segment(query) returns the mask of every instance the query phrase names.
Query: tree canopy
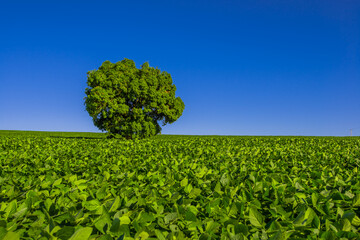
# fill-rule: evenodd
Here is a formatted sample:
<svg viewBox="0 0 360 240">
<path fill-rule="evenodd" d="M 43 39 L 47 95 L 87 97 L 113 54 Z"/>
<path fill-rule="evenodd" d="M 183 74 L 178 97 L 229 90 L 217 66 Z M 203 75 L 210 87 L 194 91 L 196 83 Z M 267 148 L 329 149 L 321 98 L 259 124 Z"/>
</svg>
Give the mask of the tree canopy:
<svg viewBox="0 0 360 240">
<path fill-rule="evenodd" d="M 164 125 L 175 122 L 182 114 L 185 106 L 181 98 L 175 96 L 176 86 L 174 85 L 170 74 L 157 68 L 150 67 L 146 61 L 139 70 L 131 59 L 125 59 L 116 63 L 105 61 L 98 69 L 87 72 L 87 84 L 85 101 L 86 109 L 92 118 L 94 123 L 100 130 L 109 132 L 109 136 L 119 136 L 127 139 L 142 138 L 153 136 L 161 132 L 160 124 Z"/>
</svg>

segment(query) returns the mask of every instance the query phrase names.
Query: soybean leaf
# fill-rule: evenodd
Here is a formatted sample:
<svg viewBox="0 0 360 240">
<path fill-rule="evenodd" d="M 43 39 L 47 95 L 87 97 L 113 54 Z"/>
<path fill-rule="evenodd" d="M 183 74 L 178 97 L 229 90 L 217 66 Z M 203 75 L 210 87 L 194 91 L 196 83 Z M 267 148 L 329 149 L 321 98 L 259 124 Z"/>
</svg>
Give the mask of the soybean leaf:
<svg viewBox="0 0 360 240">
<path fill-rule="evenodd" d="M 70 240 L 85 240 L 89 239 L 90 236 L 93 230 L 91 227 L 83 227 L 85 228 L 81 228 L 74 233 L 69 239 Z"/>
<path fill-rule="evenodd" d="M 260 212 L 254 207 L 250 207 L 249 212 L 249 217 L 250 223 L 254 226 L 258 228 L 262 228 L 264 223 L 264 219 L 263 214 L 262 216 Z"/>
</svg>

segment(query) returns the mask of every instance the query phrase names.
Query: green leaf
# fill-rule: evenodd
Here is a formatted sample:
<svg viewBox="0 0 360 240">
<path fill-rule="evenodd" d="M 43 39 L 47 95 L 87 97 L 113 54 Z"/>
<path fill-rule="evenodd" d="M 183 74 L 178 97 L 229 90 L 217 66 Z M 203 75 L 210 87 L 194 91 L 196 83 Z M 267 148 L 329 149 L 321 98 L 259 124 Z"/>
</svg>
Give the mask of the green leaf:
<svg viewBox="0 0 360 240">
<path fill-rule="evenodd" d="M 356 195 L 353 200 L 353 207 L 359 207 L 360 205 L 360 194 L 359 193 L 357 194 Z"/>
<path fill-rule="evenodd" d="M 6 206 L 4 217 L 7 218 L 11 217 L 14 212 L 15 214 L 17 207 L 17 202 L 18 201 L 15 200 L 11 201 L 7 207 Z"/>
<path fill-rule="evenodd" d="M 255 185 L 254 190 L 253 188 L 254 192 L 260 192 L 258 191 L 262 192 L 263 190 L 263 182 L 259 181 L 261 182 L 256 182 Z"/>
<path fill-rule="evenodd" d="M 2 240 L 20 240 L 20 237 L 18 233 L 12 232 L 7 232 L 5 236 L 4 236 Z"/>
<path fill-rule="evenodd" d="M 170 230 L 173 232 L 179 232 L 180 230 L 178 226 L 173 224 L 170 225 Z"/>
<path fill-rule="evenodd" d="M 206 229 L 205 227 L 206 232 L 211 233 L 209 232 L 214 232 L 220 225 L 219 223 L 212 220 L 206 223 Z"/>
<path fill-rule="evenodd" d="M 188 180 L 189 179 L 185 178 L 180 182 L 181 187 L 184 187 L 188 185 Z"/>
<path fill-rule="evenodd" d="M 70 240 L 85 240 L 89 239 L 90 236 L 93 230 L 91 227 L 83 227 L 85 228 L 81 228 L 74 233 L 69 239 Z"/>
<path fill-rule="evenodd" d="M 305 190 L 303 186 L 298 182 L 295 183 L 295 189 L 296 187 L 297 191 L 301 191 Z"/>
<path fill-rule="evenodd" d="M 200 190 L 202 189 L 197 188 L 193 188 L 190 193 L 189 196 L 189 198 L 195 198 L 200 195 L 202 191 Z"/>
<path fill-rule="evenodd" d="M 141 211 L 139 218 L 138 223 L 149 223 L 155 220 L 155 218 L 153 214 L 152 213 L 142 212 Z"/>
<path fill-rule="evenodd" d="M 282 228 L 282 226 L 275 220 L 274 220 L 270 222 L 271 223 L 269 226 L 269 223 L 264 227 L 267 228 L 269 232 L 270 231 L 274 231 L 281 230 Z"/>
<path fill-rule="evenodd" d="M 22 205 L 17 208 L 17 212 L 12 215 L 15 218 L 20 218 L 24 216 L 28 211 L 28 208 L 24 202 Z"/>
<path fill-rule="evenodd" d="M 315 212 L 312 208 L 309 207 L 306 211 L 304 216 L 304 220 L 303 224 L 305 223 L 306 225 L 311 224 L 312 220 L 313 222 L 314 217 L 316 217 L 317 216 Z"/>
<path fill-rule="evenodd" d="M 116 196 L 109 210 L 109 212 L 111 212 L 115 211 L 119 208 L 121 203 L 120 201 L 120 197 Z"/>
<path fill-rule="evenodd" d="M 117 218 L 115 218 L 112 223 L 110 230 L 111 232 L 116 233 L 119 231 L 120 227 L 120 220 Z"/>
<path fill-rule="evenodd" d="M 343 194 L 338 191 L 337 191 L 333 193 L 331 197 L 333 200 L 344 200 L 344 198 Z"/>
<path fill-rule="evenodd" d="M 223 186 L 227 186 L 229 184 L 230 180 L 227 173 L 224 173 L 221 177 L 220 182 Z"/>
<path fill-rule="evenodd" d="M 154 230 L 156 231 L 154 231 L 157 238 L 157 239 L 162 240 L 166 240 L 165 236 L 163 234 L 160 230 L 156 229 Z"/>
<path fill-rule="evenodd" d="M 211 238 L 208 233 L 202 233 L 199 238 L 199 240 L 210 240 Z"/>
<path fill-rule="evenodd" d="M 110 236 L 112 235 L 106 234 L 97 239 L 98 240 L 112 240 L 114 239 Z"/>
<path fill-rule="evenodd" d="M 345 218 L 345 219 L 342 220 L 342 230 L 345 231 L 351 231 L 351 226 L 352 226 L 349 220 Z"/>
<path fill-rule="evenodd" d="M 194 213 L 190 211 L 186 211 L 185 216 L 185 220 L 188 221 L 197 221 L 196 215 Z"/>
<path fill-rule="evenodd" d="M 357 216 L 355 216 L 352 220 L 351 222 L 353 224 L 351 225 L 358 226 L 356 227 L 360 226 L 360 218 Z"/>
<path fill-rule="evenodd" d="M 341 239 L 359 239 L 359 235 L 356 233 L 348 231 L 340 231 L 337 233 L 337 237 Z"/>
<path fill-rule="evenodd" d="M 220 182 L 217 182 L 217 183 L 214 190 L 215 192 L 221 195 L 223 194 L 223 191 L 221 191 L 221 186 Z"/>
<path fill-rule="evenodd" d="M 62 180 L 62 178 L 57 179 L 55 182 L 54 180 L 53 186 L 57 186 L 61 184 Z"/>
<path fill-rule="evenodd" d="M 51 199 L 49 198 L 47 198 L 44 203 L 45 207 L 48 212 L 50 211 L 50 208 L 53 203 Z"/>
<path fill-rule="evenodd" d="M 278 230 L 275 235 L 270 239 L 275 240 L 286 240 L 286 234 L 284 233 L 280 230 Z"/>
<path fill-rule="evenodd" d="M 337 209 L 337 215 L 336 213 L 337 217 L 342 218 L 344 214 L 343 208 L 342 210 L 339 206 Z"/>
<path fill-rule="evenodd" d="M 120 226 L 121 225 L 125 224 L 126 225 L 131 223 L 131 221 L 129 217 L 127 216 L 123 216 L 119 218 L 120 222 Z"/>
<path fill-rule="evenodd" d="M 303 211 L 301 211 L 297 216 L 294 221 L 293 223 L 296 225 L 302 225 L 304 224 L 305 212 Z"/>
<path fill-rule="evenodd" d="M 246 225 L 242 224 L 238 224 L 234 226 L 235 233 L 238 234 L 240 233 L 244 235 L 245 236 L 247 236 L 249 232 L 248 227 Z"/>
<path fill-rule="evenodd" d="M 184 189 L 184 190 L 186 193 L 190 193 L 193 188 L 191 184 L 187 184 Z"/>
<path fill-rule="evenodd" d="M 112 223 L 108 214 L 106 213 L 104 214 L 96 220 L 94 224 L 97 229 L 102 233 L 105 234 L 107 229 L 110 227 L 111 223 Z"/>
<path fill-rule="evenodd" d="M 101 200 L 107 195 L 106 191 L 107 187 L 105 186 L 103 186 L 97 190 L 96 195 L 97 199 Z"/>
<path fill-rule="evenodd" d="M 4 227 L 0 227 L 0 240 L 4 239 L 3 238 L 7 233 L 6 228 Z"/>
<path fill-rule="evenodd" d="M 313 207 L 316 207 L 317 206 L 318 196 L 316 193 L 312 193 L 312 195 L 311 195 Z"/>
<path fill-rule="evenodd" d="M 60 215 L 54 218 L 54 221 L 58 223 L 61 223 L 66 220 L 71 220 L 72 218 L 71 214 L 67 212 L 67 213 L 60 214 Z"/>
<path fill-rule="evenodd" d="M 55 236 L 63 240 L 66 240 L 70 238 L 75 232 L 75 228 L 73 227 L 68 226 L 64 226 L 64 227 L 55 233 Z"/>
<path fill-rule="evenodd" d="M 109 180 L 110 176 L 111 176 L 109 172 L 105 171 L 103 173 L 106 180 Z"/>
<path fill-rule="evenodd" d="M 165 224 L 170 224 L 168 223 L 176 219 L 178 215 L 175 211 L 174 213 L 170 213 L 165 216 L 164 219 Z"/>
<path fill-rule="evenodd" d="M 249 212 L 249 219 L 251 224 L 256 227 L 261 228 L 263 227 L 264 221 L 264 217 L 258 211 L 255 207 L 250 207 Z"/>
<path fill-rule="evenodd" d="M 97 209 L 101 206 L 100 202 L 96 199 L 88 201 L 87 200 L 84 204 L 83 202 L 83 205 L 87 210 L 92 211 Z"/>
<path fill-rule="evenodd" d="M 149 236 L 149 234 L 145 231 L 143 231 L 137 236 L 141 239 L 147 239 Z"/>
<path fill-rule="evenodd" d="M 337 238 L 335 234 L 331 231 L 327 231 L 323 233 L 322 232 L 321 239 L 330 240 L 336 240 Z"/>
</svg>

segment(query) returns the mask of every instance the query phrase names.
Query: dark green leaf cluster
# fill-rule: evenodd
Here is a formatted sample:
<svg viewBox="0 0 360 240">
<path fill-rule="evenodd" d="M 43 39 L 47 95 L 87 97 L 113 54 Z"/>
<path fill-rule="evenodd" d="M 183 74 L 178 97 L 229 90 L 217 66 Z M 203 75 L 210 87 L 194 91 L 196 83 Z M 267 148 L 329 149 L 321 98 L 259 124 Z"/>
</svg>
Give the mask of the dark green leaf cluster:
<svg viewBox="0 0 360 240">
<path fill-rule="evenodd" d="M 139 70 L 133 61 L 128 59 L 115 63 L 106 60 L 98 70 L 88 72 L 88 78 L 87 83 L 89 87 L 85 91 L 86 95 L 85 102 L 87 111 L 92 118 L 95 125 L 101 130 L 106 131 L 112 135 L 118 135 L 127 139 L 142 138 L 153 136 L 161 132 L 160 122 L 164 125 L 175 122 L 181 116 L 185 106 L 180 97 L 175 97 L 176 88 L 169 73 L 150 67 L 148 63 L 144 63 Z"/>
<path fill-rule="evenodd" d="M 60 240 L 115 239 L 222 239 L 226 240 L 239 239 L 360 239 L 360 138 L 270 137 L 232 137 L 158 136 L 147 140 L 124 141 L 113 139 L 87 139 L 48 137 L 28 137 L 24 135 L 8 137 L 0 134 L 0 240 L 15 239 L 56 239 Z"/>
</svg>

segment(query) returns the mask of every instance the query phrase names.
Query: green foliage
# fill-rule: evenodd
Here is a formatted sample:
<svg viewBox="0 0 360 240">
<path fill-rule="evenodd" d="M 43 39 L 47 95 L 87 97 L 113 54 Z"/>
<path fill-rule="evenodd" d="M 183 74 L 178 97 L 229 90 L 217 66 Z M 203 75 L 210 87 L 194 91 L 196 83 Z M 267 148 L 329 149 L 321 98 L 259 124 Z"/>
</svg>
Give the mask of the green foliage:
<svg viewBox="0 0 360 240">
<path fill-rule="evenodd" d="M 54 132 L 40 131 L 28 131 L 8 130 L 0 130 L 0 138 L 1 136 L 8 137 L 22 137 L 20 136 L 27 137 L 44 137 L 65 138 L 104 138 L 106 137 L 104 133 L 84 132 L 60 132 L 52 131 Z"/>
<path fill-rule="evenodd" d="M 360 138 L 270 137 L 229 137 L 159 136 L 145 140 L 123 141 L 117 139 L 65 138 L 21 135 L 17 137 L 0 135 L 0 239 L 55 239 L 59 240 L 80 239 L 235 239 L 360 239 L 360 217 Z"/>
<path fill-rule="evenodd" d="M 185 106 L 180 97 L 175 97 L 176 88 L 169 73 L 150 67 L 148 63 L 144 63 L 140 69 L 136 68 L 135 63 L 131 60 L 125 59 L 119 62 L 113 63 L 106 61 L 101 65 L 99 69 L 88 72 L 88 78 L 87 83 L 89 87 L 85 91 L 86 95 L 85 102 L 87 111 L 92 118 L 95 125 L 101 130 L 106 131 L 112 136 L 120 136 L 127 139 L 142 138 L 153 136 L 161 132 L 161 128 L 159 122 L 163 125 L 174 122 L 181 116 Z"/>
</svg>

